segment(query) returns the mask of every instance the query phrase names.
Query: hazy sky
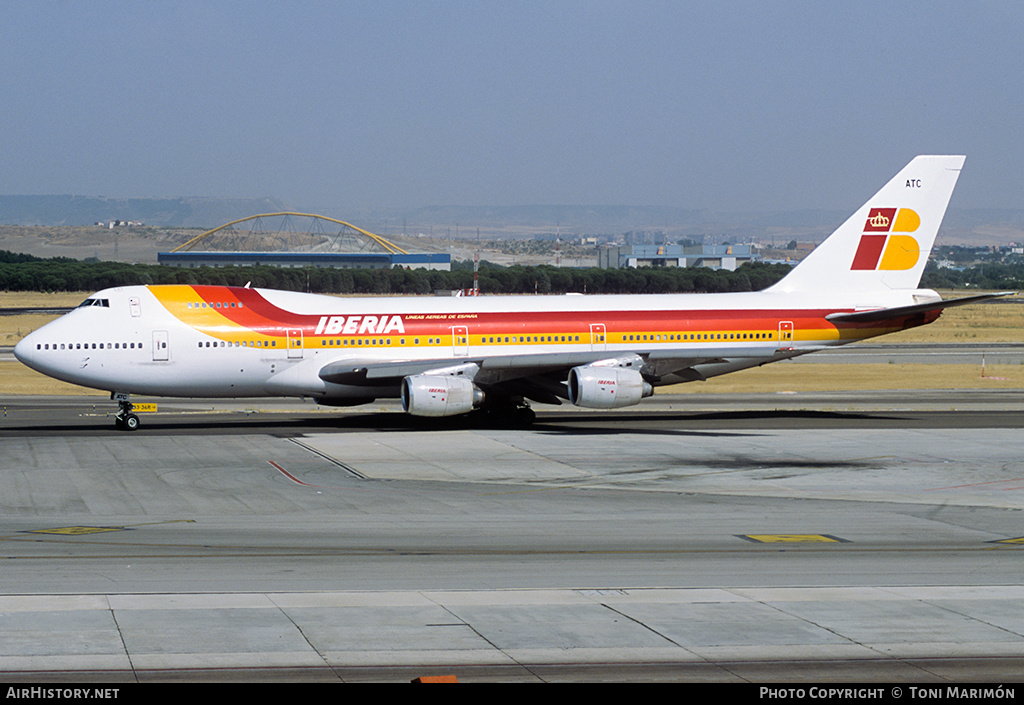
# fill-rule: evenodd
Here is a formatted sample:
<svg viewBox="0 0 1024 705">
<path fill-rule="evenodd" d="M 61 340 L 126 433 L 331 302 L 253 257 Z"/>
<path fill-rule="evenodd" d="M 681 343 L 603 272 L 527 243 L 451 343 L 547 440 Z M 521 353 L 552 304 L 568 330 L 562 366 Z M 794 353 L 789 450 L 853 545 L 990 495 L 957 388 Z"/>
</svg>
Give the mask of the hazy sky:
<svg viewBox="0 0 1024 705">
<path fill-rule="evenodd" d="M 840 2 L 540 0 L 265 2 L 256 1 L 4 0 L 0 5 L 0 193 L 141 197 L 279 197 L 294 206 L 321 206 L 338 218 L 349 208 L 443 205 L 661 205 L 729 210 L 857 207 L 917 153 L 957 153 L 968 157 L 952 206 L 1024 208 L 1024 2 Z"/>
</svg>

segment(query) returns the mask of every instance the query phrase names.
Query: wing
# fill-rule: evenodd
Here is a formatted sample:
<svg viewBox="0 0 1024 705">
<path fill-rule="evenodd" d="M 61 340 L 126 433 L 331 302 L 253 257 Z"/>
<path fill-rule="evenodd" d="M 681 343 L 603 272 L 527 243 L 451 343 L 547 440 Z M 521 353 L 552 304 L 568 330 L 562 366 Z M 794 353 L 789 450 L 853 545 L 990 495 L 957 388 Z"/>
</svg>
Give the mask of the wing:
<svg viewBox="0 0 1024 705">
<path fill-rule="evenodd" d="M 753 346 L 739 351 L 736 347 L 714 346 L 668 350 L 640 350 L 630 353 L 596 351 L 434 359 L 409 361 L 349 360 L 330 363 L 320 370 L 319 377 L 329 383 L 370 387 L 395 387 L 404 377 L 425 374 L 452 374 L 454 370 L 465 370 L 475 384 L 486 390 L 521 396 L 543 403 L 557 404 L 568 396 L 565 380 L 571 368 L 607 361 L 635 361 L 635 367 L 650 384 L 657 385 L 704 379 L 695 368 L 701 365 L 743 360 L 751 364 L 785 359 L 811 350 L 781 348 L 773 344 Z"/>
</svg>

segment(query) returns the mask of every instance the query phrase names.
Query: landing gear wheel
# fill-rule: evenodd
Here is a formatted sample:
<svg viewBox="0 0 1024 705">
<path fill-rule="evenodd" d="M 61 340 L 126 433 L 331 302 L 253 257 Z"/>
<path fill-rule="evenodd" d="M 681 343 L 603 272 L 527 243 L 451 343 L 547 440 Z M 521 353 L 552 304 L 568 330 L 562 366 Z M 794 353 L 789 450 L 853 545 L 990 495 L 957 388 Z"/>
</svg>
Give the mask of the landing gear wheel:
<svg viewBox="0 0 1024 705">
<path fill-rule="evenodd" d="M 117 429 L 128 431 L 134 431 L 138 429 L 140 422 L 138 416 L 132 413 L 133 405 L 128 399 L 126 394 L 118 397 L 119 410 L 115 417 L 115 425 Z M 116 397 L 113 393 L 111 397 Z"/>
<path fill-rule="evenodd" d="M 508 403 L 497 403 L 478 411 L 478 419 L 481 425 L 490 428 L 503 428 L 507 429 L 518 428 L 526 428 L 533 424 L 537 414 L 524 402 L 517 403 L 512 402 Z"/>
<path fill-rule="evenodd" d="M 535 412 L 528 406 L 520 406 L 511 414 L 510 419 L 514 426 L 523 428 L 531 426 L 534 422 L 536 418 Z"/>
</svg>

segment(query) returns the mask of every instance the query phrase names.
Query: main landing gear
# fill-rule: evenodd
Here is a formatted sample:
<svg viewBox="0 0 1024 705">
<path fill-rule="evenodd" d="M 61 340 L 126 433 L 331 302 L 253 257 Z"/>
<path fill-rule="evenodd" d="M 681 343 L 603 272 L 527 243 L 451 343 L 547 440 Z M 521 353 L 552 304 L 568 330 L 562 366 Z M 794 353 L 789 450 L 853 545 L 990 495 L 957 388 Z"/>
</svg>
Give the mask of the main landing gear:
<svg viewBox="0 0 1024 705">
<path fill-rule="evenodd" d="M 134 406 L 129 400 L 129 395 L 125 393 L 117 393 L 111 392 L 111 398 L 117 401 L 119 406 L 119 410 L 115 416 L 115 425 L 117 429 L 128 431 L 133 431 L 137 430 L 140 424 L 139 418 L 136 414 L 132 413 Z"/>
<path fill-rule="evenodd" d="M 535 422 L 536 414 L 524 400 L 503 399 L 499 401 L 486 404 L 480 409 L 475 410 L 472 414 L 479 424 L 487 428 L 527 428 Z"/>
</svg>

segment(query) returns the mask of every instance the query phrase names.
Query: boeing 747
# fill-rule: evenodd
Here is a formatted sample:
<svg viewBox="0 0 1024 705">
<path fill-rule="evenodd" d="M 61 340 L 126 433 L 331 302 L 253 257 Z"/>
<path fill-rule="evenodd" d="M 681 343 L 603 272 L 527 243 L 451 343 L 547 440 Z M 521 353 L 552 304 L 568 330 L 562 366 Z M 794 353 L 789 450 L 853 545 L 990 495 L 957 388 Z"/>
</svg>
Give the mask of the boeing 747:
<svg viewBox="0 0 1024 705">
<path fill-rule="evenodd" d="M 556 405 L 564 399 L 580 407 L 611 409 L 636 405 L 658 386 L 700 380 L 933 322 L 944 308 L 983 300 L 991 294 L 944 301 L 935 291 L 918 289 L 925 264 L 964 161 L 964 156 L 918 156 L 778 283 L 760 292 L 664 295 L 348 298 L 242 287 L 167 285 L 117 287 L 97 292 L 69 313 L 26 336 L 14 349 L 17 360 L 46 375 L 82 386 L 109 391 L 119 405 L 116 424 L 131 431 L 140 425 L 130 400 L 131 394 L 179 397 L 309 397 L 324 405 L 359 405 L 381 398 L 400 398 L 406 413 L 439 418 L 478 411 L 526 423 L 534 418 L 526 400 Z"/>
</svg>

